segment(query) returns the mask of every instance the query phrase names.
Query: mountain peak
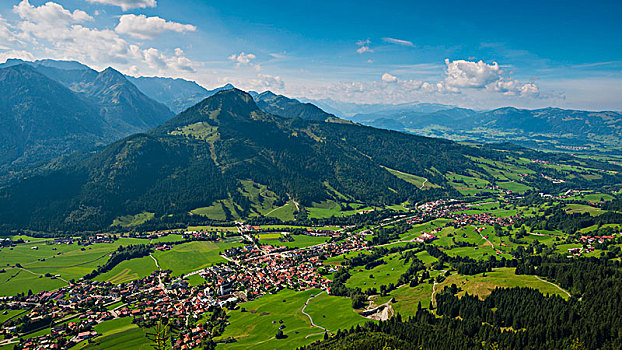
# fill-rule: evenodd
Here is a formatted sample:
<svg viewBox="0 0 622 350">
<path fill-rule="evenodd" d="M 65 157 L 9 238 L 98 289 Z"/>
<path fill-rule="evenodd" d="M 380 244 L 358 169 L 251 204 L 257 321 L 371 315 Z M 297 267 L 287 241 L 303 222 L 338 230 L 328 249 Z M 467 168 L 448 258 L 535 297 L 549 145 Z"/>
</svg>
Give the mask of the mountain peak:
<svg viewBox="0 0 622 350">
<path fill-rule="evenodd" d="M 125 78 L 125 76 L 121 73 L 115 69 L 111 67 L 107 67 L 106 69 L 100 72 L 100 75 L 108 75 L 121 76 Z"/>
<path fill-rule="evenodd" d="M 269 90 L 267 90 L 258 95 L 261 98 L 269 98 L 271 99 L 277 97 L 279 96 Z"/>
<path fill-rule="evenodd" d="M 255 118 L 260 115 L 264 115 L 255 103 L 250 94 L 236 88 L 226 90 L 222 90 L 194 105 L 154 130 L 157 133 L 167 133 L 181 127 L 200 122 L 206 122 L 213 124 L 231 123 L 233 121 L 248 121 Z"/>
</svg>

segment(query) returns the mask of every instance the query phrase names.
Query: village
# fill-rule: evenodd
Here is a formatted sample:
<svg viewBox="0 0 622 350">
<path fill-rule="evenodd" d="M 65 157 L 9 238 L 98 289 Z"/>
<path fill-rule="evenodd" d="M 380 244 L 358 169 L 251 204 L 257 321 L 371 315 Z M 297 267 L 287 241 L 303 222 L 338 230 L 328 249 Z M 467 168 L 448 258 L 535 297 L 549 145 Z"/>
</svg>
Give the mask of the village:
<svg viewBox="0 0 622 350">
<path fill-rule="evenodd" d="M 68 349 L 76 344 L 101 336 L 92 327 L 105 321 L 131 317 L 132 323 L 149 328 L 160 322 L 175 324 L 180 330 L 173 340 L 173 349 L 189 349 L 198 347 L 204 341 L 217 335 L 227 324 L 226 317 L 217 316 L 222 309 L 286 289 L 297 291 L 317 289 L 330 293 L 331 280 L 326 276 L 339 270 L 340 266 L 322 264 L 325 259 L 355 252 L 370 251 L 373 247 L 369 238 L 374 235 L 374 228 L 356 231 L 344 237 L 333 231 L 310 228 L 301 233 L 312 236 L 322 235 L 330 238 L 327 242 L 297 249 L 260 243 L 253 235 L 264 231 L 258 226 L 243 225 L 238 229 L 247 244 L 223 250 L 219 255 L 227 261 L 175 277 L 170 270 L 158 270 L 143 278 L 119 284 L 81 279 L 57 290 L 24 295 L 0 297 L 0 310 L 30 310 L 26 319 L 18 318 L 5 322 L 0 333 L 4 338 L 0 345 L 14 344 L 16 349 L 26 350 L 45 349 Z M 520 218 L 516 216 L 499 217 L 483 211 L 468 213 L 482 204 L 472 204 L 449 200 L 441 200 L 421 204 L 409 215 L 397 214 L 375 227 L 399 221 L 414 225 L 437 219 L 450 219 L 444 227 L 459 228 L 469 226 L 479 227 L 480 235 L 483 226 L 511 226 Z M 614 236 L 584 236 L 578 240 L 588 248 L 568 249 L 570 254 L 577 255 L 594 249 L 592 245 L 614 239 Z M 435 240 L 443 227 L 421 233 L 409 242 L 429 243 Z M 97 235 L 80 241 L 80 244 L 111 243 L 115 238 L 104 235 Z M 50 333 L 27 339 L 19 336 L 50 327 Z M 214 237 L 212 232 L 185 232 L 194 238 Z M 205 281 L 197 285 L 189 285 L 187 278 L 194 275 L 199 276 Z M 54 244 L 73 244 L 73 238 L 55 239 Z M 170 244 L 156 243 L 154 250 L 169 250 Z M 154 238 L 163 237 L 166 233 L 153 233 L 146 237 Z"/>
</svg>

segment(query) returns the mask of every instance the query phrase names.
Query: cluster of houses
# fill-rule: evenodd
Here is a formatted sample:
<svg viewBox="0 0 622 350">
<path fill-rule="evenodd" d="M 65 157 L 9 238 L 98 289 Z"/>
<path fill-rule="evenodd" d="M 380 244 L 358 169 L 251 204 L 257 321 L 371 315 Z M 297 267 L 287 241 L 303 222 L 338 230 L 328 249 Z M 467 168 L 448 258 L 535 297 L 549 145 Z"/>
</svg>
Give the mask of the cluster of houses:
<svg viewBox="0 0 622 350">
<path fill-rule="evenodd" d="M 49 334 L 21 341 L 15 337 L 17 349 L 66 349 L 82 341 L 99 335 L 92 328 L 99 323 L 116 318 L 132 317 L 134 323 L 149 322 L 153 323 L 160 319 L 180 319 L 185 321 L 188 317 L 199 317 L 207 312 L 211 307 L 222 305 L 219 300 L 206 293 L 204 289 L 189 286 L 187 282 L 178 280 L 171 281 L 170 271 L 157 271 L 142 279 L 116 285 L 105 282 L 98 282 L 86 280 L 71 284 L 56 291 L 41 292 L 27 297 L 10 296 L 0 298 L 0 306 L 7 309 L 31 309 L 27 316 L 31 323 L 46 317 L 56 324 Z M 208 324 L 201 324 L 182 329 L 179 338 L 174 340 L 173 349 L 188 349 L 197 347 L 210 336 Z M 10 339 L 19 329 L 18 324 L 9 322 L 4 324 L 0 333 Z M 162 280 L 171 282 L 167 288 L 163 288 Z"/>
<path fill-rule="evenodd" d="M 444 217 L 454 219 L 454 227 L 462 227 L 470 225 L 493 225 L 497 224 L 501 226 L 509 226 L 513 225 L 515 221 L 518 217 L 498 217 L 488 213 L 469 214 L 459 213 L 451 213 Z"/>
<path fill-rule="evenodd" d="M 17 320 L 5 322 L 0 333 L 6 338 L 15 339 L 12 343 L 19 349 L 65 349 L 85 340 L 95 338 L 99 335 L 92 327 L 107 320 L 129 317 L 138 325 L 152 325 L 160 319 L 183 320 L 181 330 L 172 345 L 174 349 L 187 349 L 196 348 L 211 337 L 210 330 L 212 325 L 208 322 L 196 324 L 186 322 L 190 317 L 196 321 L 213 308 L 250 299 L 285 288 L 300 290 L 315 288 L 328 290 L 330 281 L 322 275 L 322 259 L 368 248 L 368 241 L 361 235 L 355 235 L 347 239 L 305 248 L 289 250 L 285 247 L 259 246 L 250 245 L 229 249 L 223 253 L 230 262 L 212 266 L 197 272 L 207 281 L 197 286 L 190 286 L 186 280 L 171 277 L 170 271 L 156 271 L 144 278 L 116 285 L 106 282 L 82 280 L 54 291 L 44 291 L 28 296 L 0 297 L 0 308 L 29 310 L 27 316 L 32 322 L 46 318 L 56 324 L 49 334 L 24 340 L 16 337 L 21 323 Z"/>
<path fill-rule="evenodd" d="M 320 270 L 323 266 L 321 258 L 335 256 L 354 251 L 367 249 L 368 241 L 358 234 L 347 239 L 337 242 L 326 243 L 311 247 L 289 250 L 284 247 L 277 247 L 262 245 L 257 246 L 249 245 L 229 249 L 224 252 L 225 256 L 233 262 L 225 268 L 221 266 L 212 266 L 201 272 L 202 277 L 209 281 L 214 281 L 215 285 L 226 286 L 225 293 L 232 288 L 245 291 L 248 299 L 252 299 L 271 291 L 276 291 L 286 288 L 301 290 L 316 288 L 327 290 L 330 281 L 321 274 Z"/>
<path fill-rule="evenodd" d="M 587 244 L 601 243 L 601 244 L 608 240 L 612 240 L 615 238 L 614 235 L 604 235 L 602 236 L 581 236 L 580 239 L 582 243 Z"/>
</svg>

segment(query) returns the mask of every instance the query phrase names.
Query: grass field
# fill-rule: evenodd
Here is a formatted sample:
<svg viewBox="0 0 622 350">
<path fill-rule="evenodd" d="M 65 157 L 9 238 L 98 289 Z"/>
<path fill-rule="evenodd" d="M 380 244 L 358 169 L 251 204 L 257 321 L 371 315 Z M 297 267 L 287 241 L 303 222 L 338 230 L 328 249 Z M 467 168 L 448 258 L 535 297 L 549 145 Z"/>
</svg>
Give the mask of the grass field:
<svg viewBox="0 0 622 350">
<path fill-rule="evenodd" d="M 151 342 L 145 337 L 148 330 L 140 328 L 132 323 L 132 319 L 128 317 L 118 319 L 105 321 L 93 327 L 100 335 L 89 342 L 85 341 L 78 344 L 71 349 L 84 349 L 93 350 L 97 349 L 126 350 L 145 350 L 152 349 Z"/>
<path fill-rule="evenodd" d="M 111 252 L 117 249 L 118 245 L 143 244 L 149 242 L 144 240 L 129 238 L 121 238 L 113 243 L 107 244 L 96 244 L 86 247 L 79 246 L 75 244 L 68 245 L 64 244 L 50 244 L 46 241 L 40 240 L 32 240 L 27 244 L 19 244 L 15 247 L 0 249 L 0 266 L 14 266 L 19 263 L 23 266 L 23 270 L 5 267 L 7 272 L 0 274 L 0 295 L 12 295 L 22 292 L 27 292 L 30 288 L 33 292 L 56 289 L 66 284 L 63 280 L 78 279 L 102 265 L 107 261 Z M 42 276 L 48 273 L 54 275 L 60 275 L 60 279 L 53 279 Z"/>
<path fill-rule="evenodd" d="M 299 248 L 311 246 L 323 243 L 328 241 L 329 237 L 324 237 L 301 235 L 292 235 L 291 237 L 295 240 L 291 242 L 282 242 L 276 239 L 268 239 L 262 238 L 260 241 L 261 244 L 265 244 L 277 246 L 293 247 L 297 247 Z M 260 234 L 260 239 L 262 236 Z"/>
<path fill-rule="evenodd" d="M 309 218 L 328 218 L 334 216 L 339 216 L 341 212 L 341 206 L 337 203 L 331 200 L 320 203 L 314 203 L 312 207 L 306 208 L 309 214 Z"/>
<path fill-rule="evenodd" d="M 291 201 L 280 207 L 273 209 L 269 211 L 264 215 L 271 217 L 277 218 L 283 221 L 290 221 L 294 219 L 294 214 L 297 210 L 296 205 Z"/>
<path fill-rule="evenodd" d="M 282 234 L 278 233 L 261 233 L 256 236 L 261 240 L 277 240 L 283 236 Z"/>
<path fill-rule="evenodd" d="M 155 263 L 151 257 L 147 256 L 145 257 L 123 261 L 112 269 L 111 271 L 101 274 L 94 279 L 97 281 L 104 281 L 118 284 L 127 282 L 145 277 L 149 275 L 157 269 Z"/>
<path fill-rule="evenodd" d="M 113 220 L 112 226 L 129 227 L 137 226 L 146 222 L 154 218 L 155 214 L 150 212 L 144 212 L 134 215 L 122 216 L 117 218 Z"/>
<path fill-rule="evenodd" d="M 464 195 L 474 195 L 483 192 L 497 192 L 492 190 L 484 189 L 484 187 L 490 184 L 488 181 L 477 177 L 463 175 L 450 173 L 445 176 L 449 180 L 450 185 Z"/>
<path fill-rule="evenodd" d="M 334 296 L 323 293 L 310 301 L 305 311 L 311 316 L 316 324 L 325 328 L 332 332 L 342 329 L 346 329 L 369 321 L 369 320 L 361 316 L 352 309 L 352 303 L 350 298 Z"/>
<path fill-rule="evenodd" d="M 324 218 L 348 216 L 356 214 L 365 211 L 375 209 L 373 208 L 364 206 L 358 203 L 349 203 L 350 209 L 345 210 L 337 203 L 331 200 L 330 200 L 319 203 L 313 203 L 314 206 L 306 208 L 309 214 L 309 218 Z"/>
<path fill-rule="evenodd" d="M 225 328 L 225 332 L 220 338 L 234 337 L 238 342 L 218 345 L 218 349 L 292 349 L 322 338 L 323 333 L 321 329 L 312 327 L 308 318 L 301 311 L 306 301 L 310 295 L 319 293 L 319 290 L 310 290 L 302 292 L 297 292 L 285 289 L 274 295 L 266 295 L 254 300 L 240 305 L 240 309 L 228 312 L 230 325 Z M 283 331 L 287 338 L 278 340 L 274 337 L 281 325 L 280 320 L 285 327 Z M 248 312 L 241 312 L 241 308 L 245 308 Z M 320 333 L 315 336 L 309 336 L 315 333 Z"/>
<path fill-rule="evenodd" d="M 417 258 L 418 258 L 426 265 L 430 265 L 438 261 L 438 259 L 428 254 L 427 251 L 423 251 L 416 254 Z"/>
<path fill-rule="evenodd" d="M 457 294 L 460 296 L 467 292 L 471 295 L 476 295 L 482 298 L 489 296 L 493 289 L 498 288 L 527 287 L 539 290 L 542 294 L 558 295 L 566 299 L 569 297 L 553 285 L 538 280 L 535 276 L 529 275 L 514 275 L 514 268 L 500 268 L 490 272 L 486 273 L 486 277 L 482 277 L 482 274 L 471 276 L 467 276 L 455 274 L 448 277 L 441 283 L 436 286 L 436 292 L 440 291 L 454 283 L 463 290 Z"/>
<path fill-rule="evenodd" d="M 407 269 L 410 264 L 404 264 L 404 260 L 399 260 L 399 253 L 391 254 L 382 259 L 387 263 L 374 267 L 373 269 L 367 270 L 363 267 L 359 267 L 354 269 L 350 272 L 352 276 L 346 281 L 346 286 L 353 288 L 359 287 L 364 290 L 368 288 L 376 287 L 377 290 L 382 285 L 387 285 L 390 283 L 397 283 L 399 278 Z M 374 278 L 370 277 L 371 274 Z"/>
<path fill-rule="evenodd" d="M 225 232 L 236 232 L 238 231 L 237 227 L 233 227 L 233 226 L 229 227 L 225 226 L 191 226 L 187 227 L 188 231 L 204 231 Z"/>
<path fill-rule="evenodd" d="M 227 215 L 226 215 L 223 203 L 219 202 L 216 202 L 210 206 L 206 207 L 197 208 L 191 211 L 192 214 L 200 215 L 216 220 L 227 220 Z"/>
<path fill-rule="evenodd" d="M 216 263 L 225 262 L 226 260 L 219 256 L 219 252 L 232 247 L 242 245 L 239 243 L 218 243 L 202 241 L 196 241 L 174 246 L 170 251 L 159 251 L 152 254 L 158 261 L 161 268 L 165 270 L 168 269 L 172 270 L 174 275 L 179 275 L 188 273 L 192 271 L 206 267 Z"/>
<path fill-rule="evenodd" d="M 395 312 L 403 315 L 401 316 L 411 316 L 415 314 L 419 303 L 425 308 L 429 307 L 432 290 L 432 284 L 424 283 L 413 287 L 405 286 L 398 288 L 390 293 L 389 297 L 385 297 L 385 299 L 395 298 L 392 306 Z M 386 300 L 381 300 L 376 303 L 382 303 Z"/>
<path fill-rule="evenodd" d="M 588 213 L 592 216 L 597 216 L 602 214 L 606 212 L 599 208 L 593 207 L 588 205 L 578 204 L 567 204 L 566 207 L 566 212 L 569 213 Z"/>
<path fill-rule="evenodd" d="M 414 185 L 418 188 L 424 190 L 431 188 L 436 188 L 440 186 L 430 183 L 426 178 L 407 173 L 385 167 L 384 168 L 388 171 L 395 176 L 405 181 Z"/>
<path fill-rule="evenodd" d="M 0 324 L 1 324 L 14 317 L 29 312 L 26 310 L 2 310 L 0 313 Z"/>
<path fill-rule="evenodd" d="M 290 231 L 296 229 L 313 229 L 324 230 L 337 231 L 341 229 L 340 227 L 334 226 L 317 227 L 307 226 L 302 226 L 282 225 L 260 225 L 261 230 L 275 230 Z"/>
</svg>

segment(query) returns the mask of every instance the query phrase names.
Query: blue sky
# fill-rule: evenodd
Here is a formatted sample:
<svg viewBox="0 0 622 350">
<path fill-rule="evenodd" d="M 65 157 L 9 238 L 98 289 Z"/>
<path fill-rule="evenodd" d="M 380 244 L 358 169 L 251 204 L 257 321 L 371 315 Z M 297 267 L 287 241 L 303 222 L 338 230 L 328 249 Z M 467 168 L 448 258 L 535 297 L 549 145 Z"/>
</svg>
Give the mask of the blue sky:
<svg viewBox="0 0 622 350">
<path fill-rule="evenodd" d="M 4 0 L 0 5 L 0 61 L 12 57 L 31 59 L 49 58 L 78 60 L 98 70 L 111 66 L 127 74 L 184 77 L 211 88 L 230 82 L 241 88 L 261 91 L 268 89 L 294 97 L 323 98 L 362 103 L 438 102 L 474 108 L 492 108 L 507 105 L 532 108 L 550 106 L 599 110 L 622 110 L 622 20 L 622 2 L 618 1 L 443 1 L 327 1 L 115 0 Z"/>
</svg>

